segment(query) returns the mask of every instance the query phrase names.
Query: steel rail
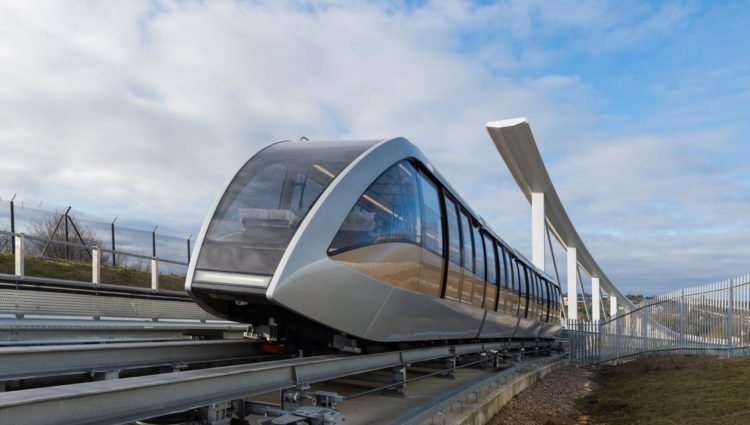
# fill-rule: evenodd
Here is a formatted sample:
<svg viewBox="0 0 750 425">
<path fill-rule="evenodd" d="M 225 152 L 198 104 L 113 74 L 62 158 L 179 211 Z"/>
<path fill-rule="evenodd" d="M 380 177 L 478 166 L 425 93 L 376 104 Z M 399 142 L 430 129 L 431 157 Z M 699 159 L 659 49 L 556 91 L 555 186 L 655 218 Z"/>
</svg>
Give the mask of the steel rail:
<svg viewBox="0 0 750 425">
<path fill-rule="evenodd" d="M 46 424 L 119 424 L 183 411 L 225 401 L 240 399 L 253 395 L 339 378 L 386 368 L 401 367 L 414 363 L 468 354 L 507 349 L 508 343 L 490 343 L 453 346 L 445 346 L 358 356 L 323 356 L 178 372 L 147 376 L 0 393 L 0 423 L 13 423 L 21 418 L 23 423 Z"/>
<path fill-rule="evenodd" d="M 95 283 L 43 277 L 25 276 L 21 277 L 16 275 L 0 273 L 0 285 L 21 290 L 53 291 L 70 293 L 93 294 L 100 296 L 126 296 L 130 298 L 159 299 L 187 303 L 193 302 L 185 292 L 161 289 L 157 290 L 149 288 L 100 283 Z"/>
<path fill-rule="evenodd" d="M 0 346 L 14 346 L 36 344 L 80 344 L 86 342 L 107 342 L 184 340 L 186 335 L 211 336 L 225 337 L 229 334 L 241 335 L 248 326 L 233 322 L 160 320 L 158 321 L 142 319 L 116 320 L 101 319 L 59 318 L 0 318 Z"/>
<path fill-rule="evenodd" d="M 215 341 L 185 341 L 91 344 L 19 347 L 0 347 L 0 381 L 65 375 L 86 372 L 90 373 L 160 366 L 178 365 L 245 358 L 262 354 L 255 343 L 243 340 L 217 340 Z"/>
</svg>

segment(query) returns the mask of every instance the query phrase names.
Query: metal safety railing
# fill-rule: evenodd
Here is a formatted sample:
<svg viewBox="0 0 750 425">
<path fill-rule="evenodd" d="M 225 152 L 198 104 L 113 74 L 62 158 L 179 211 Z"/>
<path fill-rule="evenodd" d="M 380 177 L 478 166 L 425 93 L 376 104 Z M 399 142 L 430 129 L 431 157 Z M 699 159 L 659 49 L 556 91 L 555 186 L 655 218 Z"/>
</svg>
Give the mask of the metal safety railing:
<svg viewBox="0 0 750 425">
<path fill-rule="evenodd" d="M 568 331 L 571 363 L 577 364 L 613 363 L 645 356 L 672 355 L 699 355 L 729 357 L 750 355 L 750 274 L 735 278 L 691 288 L 682 289 L 644 301 L 644 305 L 606 321 L 568 320 Z"/>
</svg>

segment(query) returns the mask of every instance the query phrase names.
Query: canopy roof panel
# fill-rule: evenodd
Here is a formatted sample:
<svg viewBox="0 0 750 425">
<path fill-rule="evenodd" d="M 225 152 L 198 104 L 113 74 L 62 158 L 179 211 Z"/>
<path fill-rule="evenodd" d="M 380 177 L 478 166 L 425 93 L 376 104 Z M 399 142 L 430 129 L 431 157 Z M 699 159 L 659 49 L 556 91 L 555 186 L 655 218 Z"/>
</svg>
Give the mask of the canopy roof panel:
<svg viewBox="0 0 750 425">
<path fill-rule="evenodd" d="M 591 276 L 599 278 L 601 287 L 611 295 L 617 297 L 619 303 L 629 309 L 635 308 L 633 304 L 619 291 L 596 262 L 580 237 L 566 212 L 550 178 L 540 154 L 526 118 L 515 118 L 511 119 L 489 122 L 486 126 L 490 136 L 513 176 L 523 193 L 530 202 L 532 192 L 543 193 L 545 198 L 545 214 L 548 227 L 562 245 L 577 249 L 577 259 L 580 266 Z"/>
</svg>

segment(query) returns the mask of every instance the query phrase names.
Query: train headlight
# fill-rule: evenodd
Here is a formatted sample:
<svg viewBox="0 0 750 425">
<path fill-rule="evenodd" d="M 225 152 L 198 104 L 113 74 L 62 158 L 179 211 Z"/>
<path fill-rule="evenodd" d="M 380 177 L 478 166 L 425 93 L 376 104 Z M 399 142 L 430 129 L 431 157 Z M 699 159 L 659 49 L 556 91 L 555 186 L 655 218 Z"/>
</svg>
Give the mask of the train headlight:
<svg viewBox="0 0 750 425">
<path fill-rule="evenodd" d="M 254 275 L 202 270 L 196 270 L 194 276 L 194 281 L 197 281 L 211 283 L 220 283 L 238 285 L 258 287 L 266 288 L 270 284 L 271 276 Z"/>
</svg>

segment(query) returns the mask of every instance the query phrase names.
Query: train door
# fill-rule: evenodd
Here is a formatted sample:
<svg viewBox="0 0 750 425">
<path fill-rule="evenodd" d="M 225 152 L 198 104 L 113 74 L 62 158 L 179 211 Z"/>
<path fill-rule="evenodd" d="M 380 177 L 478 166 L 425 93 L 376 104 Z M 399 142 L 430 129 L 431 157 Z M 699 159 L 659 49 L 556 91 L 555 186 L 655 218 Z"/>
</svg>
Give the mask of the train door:
<svg viewBox="0 0 750 425">
<path fill-rule="evenodd" d="M 460 227 L 459 215 L 455 201 L 446 192 L 444 197 L 448 246 L 448 257 L 445 290 L 445 298 L 451 300 L 460 301 L 463 276 L 462 257 L 462 249 Z"/>
<path fill-rule="evenodd" d="M 511 309 L 511 293 L 513 285 L 512 282 L 512 276 L 510 266 L 510 257 L 508 253 L 502 245 L 498 245 L 498 253 L 501 253 L 502 261 L 500 265 L 501 277 L 501 302 L 503 306 L 503 312 L 510 313 Z"/>
<path fill-rule="evenodd" d="M 422 196 L 422 247 L 419 291 L 435 297 L 440 297 L 443 278 L 444 261 L 443 256 L 443 220 L 438 189 L 436 185 L 427 178 L 422 172 L 418 172 L 419 185 Z"/>
<path fill-rule="evenodd" d="M 487 310 L 496 311 L 498 290 L 497 281 L 497 264 L 496 245 L 493 239 L 486 234 L 484 234 L 484 243 L 486 255 L 486 287 L 483 307 Z"/>
<path fill-rule="evenodd" d="M 463 277 L 460 301 L 467 303 L 472 303 L 472 299 L 474 287 L 474 252 L 472 236 L 472 231 L 469 218 L 465 212 L 461 210 L 460 219 L 462 224 L 461 229 L 463 249 Z"/>
<path fill-rule="evenodd" d="M 539 320 L 539 304 L 537 298 L 538 293 L 536 289 L 536 274 L 530 267 L 526 269 L 529 279 L 529 314 L 527 315 L 530 319 Z"/>
<path fill-rule="evenodd" d="M 519 292 L 520 296 L 519 303 L 519 317 L 526 318 L 528 314 L 528 296 L 529 288 L 528 281 L 527 270 L 525 265 L 519 261 L 517 261 L 517 267 L 519 271 Z"/>
<path fill-rule="evenodd" d="M 512 302 L 511 307 L 511 313 L 517 316 L 517 317 L 521 317 L 521 281 L 519 265 L 518 260 L 514 257 L 512 257 L 511 262 L 513 289 L 511 297 Z"/>
<path fill-rule="evenodd" d="M 472 303 L 481 308 L 483 305 L 483 300 L 486 289 L 486 271 L 485 266 L 486 262 L 484 245 L 482 236 L 477 225 L 473 224 L 473 234 L 475 258 L 475 276 L 474 291 L 472 295 Z"/>
<path fill-rule="evenodd" d="M 550 292 L 550 285 L 549 281 L 545 279 L 544 282 L 545 305 L 544 314 L 544 321 L 549 322 L 550 307 L 552 304 L 551 299 L 552 301 L 552 295 Z"/>
<path fill-rule="evenodd" d="M 535 316 L 536 320 L 542 320 L 543 303 L 542 299 L 543 293 L 542 294 L 541 280 L 540 276 L 534 273 L 535 286 L 535 310 L 536 308 Z"/>
<path fill-rule="evenodd" d="M 516 277 L 515 264 L 514 260 L 510 253 L 506 253 L 507 257 L 508 270 L 508 297 L 506 302 L 507 308 L 507 312 L 512 315 L 517 315 L 517 304 L 514 308 L 514 303 L 517 302 L 518 297 L 515 291 L 517 286 L 515 282 Z"/>
</svg>

